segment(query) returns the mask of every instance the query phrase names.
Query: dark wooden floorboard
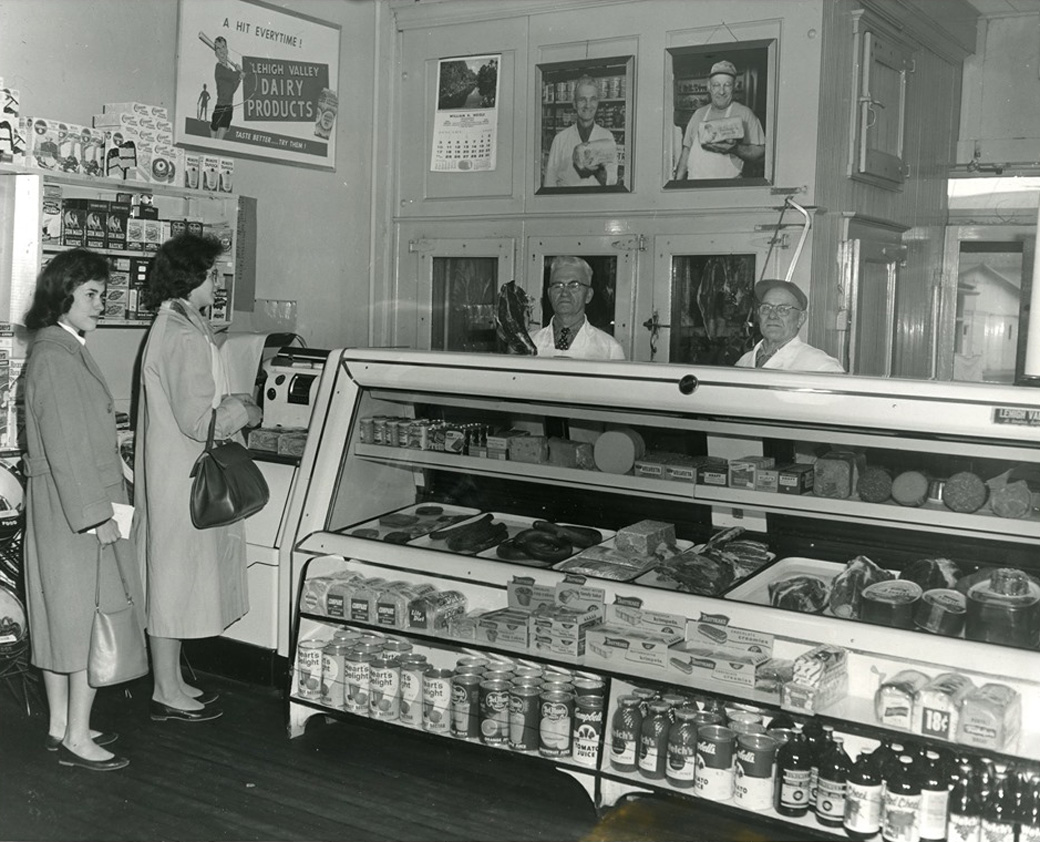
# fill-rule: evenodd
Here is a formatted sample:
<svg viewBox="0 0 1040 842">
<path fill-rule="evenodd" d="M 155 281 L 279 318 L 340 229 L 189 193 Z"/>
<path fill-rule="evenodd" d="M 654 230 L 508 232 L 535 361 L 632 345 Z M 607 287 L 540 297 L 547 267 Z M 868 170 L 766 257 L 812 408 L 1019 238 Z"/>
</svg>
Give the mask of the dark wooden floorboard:
<svg viewBox="0 0 1040 842">
<path fill-rule="evenodd" d="M 320 714 L 310 718 L 305 735 L 292 741 L 286 734 L 284 705 L 280 691 L 202 673 L 199 683 L 221 693 L 224 718 L 208 723 L 151 722 L 147 712 L 151 686 L 147 678 L 131 685 L 129 696 L 120 688 L 99 691 L 93 726 L 121 733 L 113 748 L 131 758 L 128 769 L 106 774 L 58 766 L 56 755 L 42 748 L 48 722 L 42 697 L 33 702 L 31 715 L 0 682 L 0 840 L 11 842 L 251 842 L 328 840 L 332 842 L 709 842 L 805 839 L 782 828 L 752 826 L 745 818 L 720 815 L 697 804 L 671 799 L 641 799 L 624 803 L 600 817 L 577 781 L 544 765 L 444 739 L 352 722 L 330 722 Z"/>
</svg>

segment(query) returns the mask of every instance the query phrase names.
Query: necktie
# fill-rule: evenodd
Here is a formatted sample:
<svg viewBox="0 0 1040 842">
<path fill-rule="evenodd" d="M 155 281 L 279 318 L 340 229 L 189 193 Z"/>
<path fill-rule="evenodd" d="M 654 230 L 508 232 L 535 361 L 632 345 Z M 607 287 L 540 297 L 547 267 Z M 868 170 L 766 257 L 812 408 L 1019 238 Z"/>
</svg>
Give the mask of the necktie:
<svg viewBox="0 0 1040 842">
<path fill-rule="evenodd" d="M 559 350 L 568 350 L 570 343 L 570 335 L 571 331 L 569 327 L 564 326 L 560 330 L 555 347 Z"/>
</svg>

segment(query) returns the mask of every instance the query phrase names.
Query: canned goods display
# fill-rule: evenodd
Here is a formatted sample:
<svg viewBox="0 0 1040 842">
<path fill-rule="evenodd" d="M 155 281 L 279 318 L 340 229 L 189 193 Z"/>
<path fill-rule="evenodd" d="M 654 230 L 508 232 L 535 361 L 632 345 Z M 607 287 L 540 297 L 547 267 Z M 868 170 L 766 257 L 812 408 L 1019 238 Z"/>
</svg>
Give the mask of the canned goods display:
<svg viewBox="0 0 1040 842">
<path fill-rule="evenodd" d="M 603 699 L 605 692 L 605 683 L 603 679 L 595 677 L 576 676 L 573 680 L 574 692 L 577 697 L 589 696 L 593 696 Z"/>
<path fill-rule="evenodd" d="M 411 653 L 413 649 L 413 645 L 409 642 L 395 638 L 387 638 L 383 644 L 383 652 L 392 653 L 398 655 L 403 655 Z"/>
<path fill-rule="evenodd" d="M 544 670 L 540 667 L 528 665 L 522 665 L 517 667 L 514 673 L 514 679 L 536 678 L 540 681 L 544 675 Z"/>
<path fill-rule="evenodd" d="M 542 692 L 540 699 L 539 752 L 544 757 L 562 757 L 570 755 L 574 712 L 574 694 L 552 690 Z"/>
<path fill-rule="evenodd" d="M 734 783 L 734 759 L 736 747 L 736 733 L 731 729 L 718 725 L 704 725 L 698 729 L 696 756 L 696 768 L 694 786 L 697 795 L 715 801 L 729 800 L 733 795 Z"/>
<path fill-rule="evenodd" d="M 422 727 L 423 721 L 423 677 L 428 667 L 426 656 L 417 654 L 409 654 L 400 657 L 400 706 L 399 721 L 404 725 L 417 728 Z"/>
<path fill-rule="evenodd" d="M 757 811 L 772 808 L 774 796 L 774 776 L 773 769 L 778 742 L 770 736 L 759 734 L 740 734 L 737 738 L 737 745 L 734 782 L 734 801 L 745 809 Z"/>
<path fill-rule="evenodd" d="M 346 655 L 344 661 L 344 673 L 346 686 L 344 707 L 349 712 L 365 717 L 369 716 L 370 670 L 371 657 L 375 654 L 371 647 L 364 645 L 355 645 Z"/>
<path fill-rule="evenodd" d="M 451 670 L 429 667 L 422 673 L 422 726 L 427 732 L 445 734 L 451 730 L 452 708 L 452 680 L 453 674 Z"/>
<path fill-rule="evenodd" d="M 453 736 L 463 739 L 477 740 L 480 736 L 479 721 L 479 686 L 482 680 L 480 675 L 465 673 L 453 676 L 451 701 L 452 719 L 451 729 Z"/>
<path fill-rule="evenodd" d="M 352 646 L 348 643 L 333 639 L 322 649 L 321 692 L 321 699 L 324 705 L 337 709 L 345 709 L 345 659 Z"/>
<path fill-rule="evenodd" d="M 509 692 L 509 745 L 517 751 L 530 752 L 538 751 L 539 746 L 540 717 L 541 713 L 540 705 L 541 689 L 535 684 L 521 684 L 513 683 Z"/>
<path fill-rule="evenodd" d="M 327 641 L 323 639 L 309 639 L 299 641 L 297 655 L 297 691 L 300 698 L 316 700 L 321 699 L 321 687 L 322 653 Z"/>
<path fill-rule="evenodd" d="M 457 671 L 476 670 L 482 673 L 484 669 L 488 666 L 490 662 L 488 658 L 479 656 L 462 656 L 457 659 L 456 664 Z"/>
<path fill-rule="evenodd" d="M 398 656 L 387 653 L 379 653 L 372 658 L 370 669 L 370 685 L 369 708 L 371 718 L 390 721 L 399 719 L 400 709 L 400 669 Z"/>
<path fill-rule="evenodd" d="M 604 701 L 602 697 L 593 695 L 577 696 L 575 702 L 572 742 L 572 756 L 575 762 L 583 766 L 596 767 L 602 742 L 603 731 Z"/>
<path fill-rule="evenodd" d="M 510 685 L 508 681 L 496 679 L 482 681 L 479 686 L 479 700 L 480 734 L 482 742 L 488 745 L 503 745 L 509 740 Z"/>
</svg>

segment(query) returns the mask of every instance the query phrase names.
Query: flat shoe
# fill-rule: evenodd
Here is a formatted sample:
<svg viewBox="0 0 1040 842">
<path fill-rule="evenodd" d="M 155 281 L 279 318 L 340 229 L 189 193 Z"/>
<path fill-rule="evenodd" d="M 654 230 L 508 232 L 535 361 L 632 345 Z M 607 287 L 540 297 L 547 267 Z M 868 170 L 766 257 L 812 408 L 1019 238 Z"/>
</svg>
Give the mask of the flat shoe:
<svg viewBox="0 0 1040 842">
<path fill-rule="evenodd" d="M 152 720 L 157 721 L 176 720 L 188 722 L 199 722 L 213 720 L 219 718 L 223 713 L 222 709 L 207 708 L 205 707 L 199 710 L 186 710 L 173 707 L 151 700 L 150 705 L 150 716 Z"/>
<path fill-rule="evenodd" d="M 102 732 L 93 741 L 97 746 L 102 747 L 110 744 L 116 741 L 119 735 L 115 732 Z M 46 738 L 45 747 L 47 751 L 57 751 L 62 744 L 64 738 L 55 738 L 48 734 Z"/>
<path fill-rule="evenodd" d="M 213 692 L 204 692 L 199 696 L 195 697 L 195 700 L 204 705 L 209 705 L 217 701 L 220 697 L 219 693 Z"/>
<path fill-rule="evenodd" d="M 99 761 L 90 760 L 80 757 L 63 745 L 59 745 L 57 750 L 59 766 L 79 767 L 94 771 L 111 771 L 121 769 L 129 765 L 129 758 L 115 756 L 107 760 Z"/>
</svg>

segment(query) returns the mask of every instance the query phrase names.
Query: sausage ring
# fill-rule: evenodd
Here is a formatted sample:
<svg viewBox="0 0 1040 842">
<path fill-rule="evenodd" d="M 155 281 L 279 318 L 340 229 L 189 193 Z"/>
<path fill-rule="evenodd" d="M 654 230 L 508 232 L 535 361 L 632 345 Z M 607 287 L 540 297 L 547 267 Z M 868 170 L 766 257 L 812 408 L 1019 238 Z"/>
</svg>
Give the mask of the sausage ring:
<svg viewBox="0 0 1040 842">
<path fill-rule="evenodd" d="M 534 559 L 553 563 L 561 561 L 573 555 L 573 548 L 570 542 L 555 534 L 536 529 L 527 529 L 514 536 L 513 541 L 529 556 Z"/>
</svg>

